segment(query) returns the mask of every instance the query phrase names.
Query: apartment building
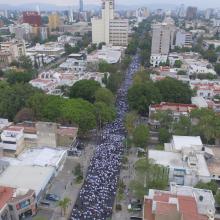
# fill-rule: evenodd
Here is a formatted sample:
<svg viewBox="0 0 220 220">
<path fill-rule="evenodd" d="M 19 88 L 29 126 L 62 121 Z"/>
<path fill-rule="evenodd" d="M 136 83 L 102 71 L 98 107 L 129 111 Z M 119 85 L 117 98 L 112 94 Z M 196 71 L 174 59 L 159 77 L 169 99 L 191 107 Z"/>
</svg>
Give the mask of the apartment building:
<svg viewBox="0 0 220 220">
<path fill-rule="evenodd" d="M 24 148 L 24 131 L 23 127 L 15 126 L 11 126 L 7 128 L 3 130 L 3 131 L 1 134 L 1 138 L 0 147 L 3 152 L 1 153 L 7 156 L 15 156 L 19 154 Z"/>
<path fill-rule="evenodd" d="M 26 55 L 26 53 L 25 42 L 22 40 L 10 40 L 12 41 L 2 42 L 0 45 L 0 51 L 5 52 L 9 52 L 11 55 L 13 60 L 19 59 L 18 58 L 21 56 Z"/>
<path fill-rule="evenodd" d="M 19 189 L 21 188 L 16 189 L 11 187 L 0 186 L 0 219 L 3 220 L 19 220 L 25 218 L 30 217 L 36 214 L 36 205 L 35 194 L 33 190 L 25 189 Z"/>
<path fill-rule="evenodd" d="M 60 16 L 56 13 L 52 14 L 51 14 L 48 16 L 49 22 L 48 24 L 50 31 L 53 30 L 58 29 L 60 24 Z"/>
<path fill-rule="evenodd" d="M 187 19 L 191 20 L 196 18 L 197 14 L 197 7 L 193 7 L 189 6 L 188 8 L 187 6 L 186 17 Z"/>
<path fill-rule="evenodd" d="M 115 46 L 127 46 L 128 42 L 128 33 L 129 25 L 128 20 L 124 19 L 115 19 L 114 14 L 114 9 L 115 5 L 114 0 L 104 0 L 102 4 L 102 17 L 100 18 L 92 18 L 92 41 L 97 44 L 103 42 L 107 44 L 111 44 Z"/>
<path fill-rule="evenodd" d="M 176 33 L 176 39 L 175 46 L 182 48 L 183 47 L 191 48 L 192 46 L 192 34 L 189 32 L 187 32 L 183 30 L 178 30 Z"/>
<path fill-rule="evenodd" d="M 159 65 L 161 61 L 162 62 L 166 62 L 170 49 L 175 47 L 174 46 L 175 26 L 173 19 L 169 17 L 166 17 L 162 23 L 157 23 L 152 25 L 153 33 L 152 38 L 151 57 L 151 63 L 154 67 Z"/>
</svg>

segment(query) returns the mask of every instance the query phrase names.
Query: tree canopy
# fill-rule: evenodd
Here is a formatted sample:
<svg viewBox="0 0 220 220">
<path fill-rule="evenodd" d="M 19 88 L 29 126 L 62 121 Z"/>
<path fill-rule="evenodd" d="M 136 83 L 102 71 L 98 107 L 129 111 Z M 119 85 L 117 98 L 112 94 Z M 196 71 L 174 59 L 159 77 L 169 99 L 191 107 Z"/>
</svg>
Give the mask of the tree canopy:
<svg viewBox="0 0 220 220">
<path fill-rule="evenodd" d="M 147 145 L 147 142 L 149 138 L 149 128 L 147 126 L 143 125 L 138 125 L 133 131 L 133 143 L 136 147 L 140 147 L 141 148 L 146 149 Z"/>
<path fill-rule="evenodd" d="M 97 81 L 91 80 L 81 80 L 77 82 L 70 88 L 70 98 L 81 98 L 90 102 L 93 103 L 95 102 L 95 94 L 98 89 L 102 87 L 101 86 Z"/>
<path fill-rule="evenodd" d="M 190 103 L 191 101 L 192 91 L 188 85 L 178 80 L 170 78 L 166 78 L 166 79 L 159 81 L 156 82 L 155 85 L 159 90 L 162 97 L 162 101 L 168 102 L 181 103 Z"/>
<path fill-rule="evenodd" d="M 128 91 L 128 101 L 130 108 L 136 111 L 140 114 L 142 115 L 146 115 L 148 112 L 149 105 L 153 103 L 159 103 L 162 99 L 162 97 L 158 88 L 154 86 L 154 84 L 150 81 L 142 84 L 134 84 Z"/>
</svg>

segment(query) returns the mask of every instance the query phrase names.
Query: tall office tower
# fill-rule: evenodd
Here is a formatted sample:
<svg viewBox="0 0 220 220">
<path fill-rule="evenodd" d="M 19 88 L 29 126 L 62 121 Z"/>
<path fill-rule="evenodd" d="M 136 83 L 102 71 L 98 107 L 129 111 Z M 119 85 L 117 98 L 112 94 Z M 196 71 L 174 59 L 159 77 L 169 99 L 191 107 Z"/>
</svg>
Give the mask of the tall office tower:
<svg viewBox="0 0 220 220">
<path fill-rule="evenodd" d="M 213 9 L 209 8 L 207 10 L 206 8 L 204 15 L 205 15 L 205 19 L 208 20 L 209 20 L 212 15 L 213 11 Z"/>
<path fill-rule="evenodd" d="M 93 43 L 99 43 L 104 42 L 107 44 L 109 44 L 121 46 L 126 46 L 128 43 L 128 30 L 129 24 L 127 19 L 115 19 L 114 16 L 114 9 L 115 3 L 114 5 L 114 0 L 102 0 L 102 17 L 97 19 L 98 18 L 92 18 L 92 39 Z"/>
<path fill-rule="evenodd" d="M 181 5 L 178 11 L 178 16 L 182 18 L 186 16 L 186 13 L 184 4 L 181 4 Z"/>
<path fill-rule="evenodd" d="M 53 30 L 58 28 L 60 24 L 60 16 L 56 13 L 49 15 L 49 23 L 48 23 L 50 31 L 51 30 Z"/>
<path fill-rule="evenodd" d="M 40 14 L 40 6 L 38 5 L 36 6 L 36 10 L 38 13 L 39 16 Z"/>
<path fill-rule="evenodd" d="M 174 48 L 175 44 L 174 46 L 175 31 L 176 29 L 175 24 L 172 18 L 168 17 L 166 17 L 164 21 L 161 23 L 154 24 L 152 25 L 153 33 L 152 39 L 151 56 L 151 63 L 154 67 L 155 66 L 159 65 L 160 62 L 166 62 L 170 49 Z"/>
<path fill-rule="evenodd" d="M 79 12 L 83 12 L 84 11 L 83 0 L 79 0 Z"/>
<path fill-rule="evenodd" d="M 37 13 L 39 12 L 33 11 L 26 11 L 28 12 L 23 12 L 23 23 L 27 23 L 35 27 L 37 27 L 41 26 L 41 16 Z"/>
<path fill-rule="evenodd" d="M 74 19 L 73 16 L 73 9 L 70 5 L 68 16 L 70 24 L 71 23 L 72 23 Z"/>
<path fill-rule="evenodd" d="M 197 15 L 197 7 L 188 7 L 186 13 L 186 18 L 190 20 L 195 19 Z"/>
</svg>

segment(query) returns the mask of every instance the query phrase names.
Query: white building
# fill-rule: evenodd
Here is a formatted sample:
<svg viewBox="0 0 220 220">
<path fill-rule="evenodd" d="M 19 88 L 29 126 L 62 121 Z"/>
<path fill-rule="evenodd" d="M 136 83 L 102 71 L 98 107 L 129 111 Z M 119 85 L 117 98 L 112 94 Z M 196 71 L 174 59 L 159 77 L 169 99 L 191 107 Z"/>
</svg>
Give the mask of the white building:
<svg viewBox="0 0 220 220">
<path fill-rule="evenodd" d="M 142 22 L 142 21 L 150 16 L 150 12 L 148 8 L 144 7 L 140 7 L 142 8 L 138 8 L 136 11 L 136 15 L 138 23 Z"/>
<path fill-rule="evenodd" d="M 205 182 L 209 182 L 211 179 L 210 173 L 203 153 L 198 152 L 190 151 L 186 153 L 178 152 L 167 151 L 149 150 L 149 159 L 152 159 L 156 164 L 164 166 L 169 168 L 169 181 L 171 182 L 175 182 L 180 185 L 185 185 L 192 186 L 196 185 L 199 181 Z"/>
<path fill-rule="evenodd" d="M 175 46 L 182 48 L 183 47 L 188 47 L 188 48 L 192 47 L 192 34 L 189 32 L 187 32 L 183 30 L 178 30 L 176 33 L 176 39 Z"/>
<path fill-rule="evenodd" d="M 207 74 L 209 73 L 213 75 L 216 75 L 216 73 L 212 66 L 207 60 L 191 59 L 184 59 L 184 64 L 186 65 L 188 74 L 190 75 L 203 74 Z"/>
<path fill-rule="evenodd" d="M 25 130 L 21 127 L 15 126 L 11 126 L 7 128 L 3 130 L 3 131 L 1 134 L 1 138 L 0 147 L 3 151 L 5 155 L 10 155 L 15 156 L 17 155 L 23 150 L 24 146 L 24 134 L 23 130 Z"/>
<path fill-rule="evenodd" d="M 43 55 L 58 57 L 59 57 L 63 54 L 65 53 L 64 48 L 64 47 L 60 45 L 56 42 L 48 42 L 50 43 L 40 44 L 36 44 L 36 46 L 32 47 L 27 49 L 27 52 L 31 53 L 35 53 Z"/>
<path fill-rule="evenodd" d="M 118 46 L 127 46 L 128 42 L 128 33 L 129 25 L 128 20 L 124 19 L 115 19 L 114 14 L 114 9 L 115 5 L 114 0 L 104 0 L 102 4 L 102 15 L 101 19 L 93 18 L 92 19 L 92 39 L 93 43 L 100 44 L 98 43 L 105 42 L 106 44 L 110 44 Z"/>
<path fill-rule="evenodd" d="M 210 48 L 208 47 L 212 45 L 213 45 L 215 49 L 219 47 L 220 47 L 220 40 L 203 40 L 203 44 L 206 49 Z"/>
<path fill-rule="evenodd" d="M 103 60 L 110 64 L 113 64 L 120 63 L 121 59 L 123 53 L 125 48 L 124 47 L 116 46 L 103 46 L 101 50 L 94 51 L 93 53 L 87 55 L 87 62 L 90 63 L 97 63 Z"/>
</svg>

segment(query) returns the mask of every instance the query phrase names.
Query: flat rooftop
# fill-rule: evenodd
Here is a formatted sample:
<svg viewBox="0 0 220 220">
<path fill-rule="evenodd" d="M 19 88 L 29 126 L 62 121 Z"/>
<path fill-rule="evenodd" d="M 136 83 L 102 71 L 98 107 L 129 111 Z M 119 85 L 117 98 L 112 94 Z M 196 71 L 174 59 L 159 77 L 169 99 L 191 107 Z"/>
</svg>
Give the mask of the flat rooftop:
<svg viewBox="0 0 220 220">
<path fill-rule="evenodd" d="M 1 160 L 9 162 L 11 166 L 27 166 L 25 165 L 31 166 L 50 167 L 59 168 L 60 162 L 62 161 L 66 154 L 66 150 L 54 148 L 31 148 L 26 150 L 22 153 L 16 158 L 5 157 L 1 158 Z"/>
<path fill-rule="evenodd" d="M 42 191 L 40 190 L 44 190 L 49 181 L 55 172 L 55 168 L 51 167 L 46 167 L 22 165 L 17 165 L 15 166 L 9 166 L 0 176 L 0 185 L 14 188 L 18 188 L 31 189 L 35 191 L 36 195 L 37 195 Z"/>
<path fill-rule="evenodd" d="M 190 148 L 194 147 L 198 148 L 198 151 L 199 149 L 200 151 L 203 146 L 203 144 L 201 140 L 200 136 L 179 136 L 173 135 L 173 138 L 172 138 L 175 149 L 180 151 L 185 148 Z"/>
<path fill-rule="evenodd" d="M 176 168 L 180 168 L 190 171 L 188 170 L 192 170 L 188 165 L 188 163 L 183 160 L 182 155 L 181 153 L 169 152 L 165 151 L 153 150 L 149 150 L 149 158 L 154 160 L 153 161 L 157 164 L 162 165 L 166 167 Z M 209 169 L 208 169 L 206 161 L 203 154 L 202 153 L 198 153 L 196 154 L 197 166 L 197 171 L 198 175 L 203 176 L 209 177 L 210 175 Z"/>
<path fill-rule="evenodd" d="M 207 163 L 209 171 L 211 174 L 212 175 L 216 175 L 217 177 L 220 176 L 220 148 L 218 147 L 214 147 L 210 148 L 212 149 L 214 157 L 211 158 L 207 160 Z"/>
</svg>

